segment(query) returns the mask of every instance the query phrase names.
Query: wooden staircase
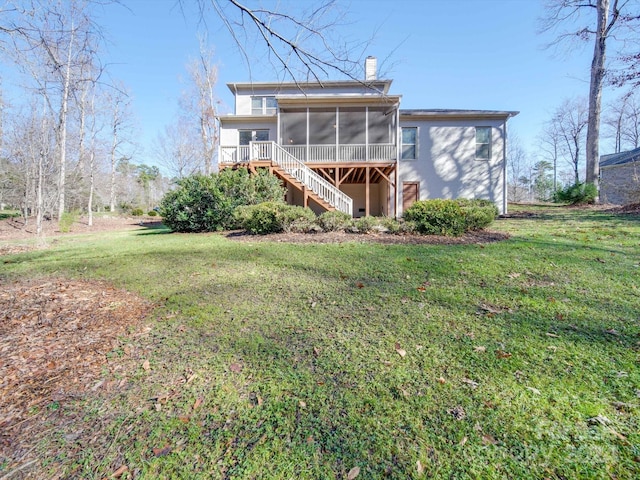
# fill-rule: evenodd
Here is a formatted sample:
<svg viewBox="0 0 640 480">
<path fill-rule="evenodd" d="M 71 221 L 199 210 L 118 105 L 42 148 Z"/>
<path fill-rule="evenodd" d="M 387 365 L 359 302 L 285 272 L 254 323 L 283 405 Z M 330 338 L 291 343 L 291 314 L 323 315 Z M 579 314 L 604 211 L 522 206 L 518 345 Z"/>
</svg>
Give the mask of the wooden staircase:
<svg viewBox="0 0 640 480">
<path fill-rule="evenodd" d="M 325 200 L 304 184 L 295 177 L 279 166 L 273 164 L 271 169 L 277 176 L 302 192 L 304 196 L 304 203 L 307 204 L 309 198 L 316 202 L 323 208 L 328 211 L 333 211 L 337 210 L 336 207 Z"/>
<path fill-rule="evenodd" d="M 274 142 L 250 142 L 251 160 L 262 161 L 270 161 L 272 170 L 283 179 L 302 191 L 306 202 L 309 197 L 329 211 L 338 210 L 353 216 L 353 200 L 329 182 Z"/>
</svg>

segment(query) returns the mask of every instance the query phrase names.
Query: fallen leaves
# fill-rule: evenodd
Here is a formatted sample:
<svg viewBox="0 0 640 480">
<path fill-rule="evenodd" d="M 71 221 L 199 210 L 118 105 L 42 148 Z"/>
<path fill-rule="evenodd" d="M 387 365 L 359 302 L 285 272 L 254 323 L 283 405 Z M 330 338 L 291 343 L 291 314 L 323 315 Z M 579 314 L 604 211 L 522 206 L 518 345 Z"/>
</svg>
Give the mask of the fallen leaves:
<svg viewBox="0 0 640 480">
<path fill-rule="evenodd" d="M 192 407 L 193 410 L 195 410 L 201 406 L 203 402 L 203 397 L 198 397 L 195 401 Z"/>
<path fill-rule="evenodd" d="M 497 358 L 502 359 L 506 359 L 512 357 L 512 354 L 508 352 L 502 351 L 504 350 L 497 349 L 495 352 Z"/>
<path fill-rule="evenodd" d="M 153 448 L 152 450 L 155 457 L 163 457 L 167 455 L 172 452 L 172 447 L 168 444 L 165 445 L 165 446 L 157 448 Z"/>
<path fill-rule="evenodd" d="M 357 466 L 355 467 L 354 467 L 348 472 L 347 476 L 347 480 L 353 480 L 359 476 L 360 472 L 360 468 Z"/>
<path fill-rule="evenodd" d="M 459 405 L 449 410 L 448 409 L 448 413 L 452 415 L 456 420 L 461 420 L 465 418 L 466 417 L 466 413 L 463 407 Z"/>
<path fill-rule="evenodd" d="M 401 343 L 397 342 L 395 344 L 395 350 L 398 354 L 399 356 L 403 358 L 405 357 L 407 353 L 406 350 L 402 349 L 400 344 Z"/>
<path fill-rule="evenodd" d="M 491 435 L 487 434 L 483 434 L 482 437 L 482 443 L 485 445 L 494 445 L 498 443 L 498 441 Z"/>
<path fill-rule="evenodd" d="M 463 378 L 462 381 L 465 384 L 469 386 L 473 389 L 477 388 L 479 385 L 479 383 L 467 378 Z"/>
<path fill-rule="evenodd" d="M 484 346 L 475 346 L 474 349 L 475 352 L 484 353 L 486 351 L 486 347 Z"/>
<path fill-rule="evenodd" d="M 148 359 L 143 362 L 142 367 L 146 372 L 150 371 L 150 363 Z"/>
<path fill-rule="evenodd" d="M 487 303 L 482 303 L 478 306 L 480 314 L 490 315 L 489 316 L 498 314 L 506 312 L 513 313 L 512 309 L 508 307 L 503 307 L 497 306 Z"/>
<path fill-rule="evenodd" d="M 112 478 L 118 478 L 123 477 L 121 476 L 129 470 L 129 469 L 126 465 L 122 465 L 117 469 L 109 476 Z"/>
<path fill-rule="evenodd" d="M 234 373 L 241 373 L 243 370 L 243 366 L 241 363 L 235 362 L 233 363 L 231 363 L 229 367 L 229 370 Z"/>
<path fill-rule="evenodd" d="M 132 372 L 141 366 L 141 360 L 135 357 L 136 350 L 131 343 L 134 338 L 145 333 L 145 318 L 152 309 L 153 304 L 129 292 L 117 289 L 105 282 L 94 281 L 40 278 L 36 281 L 3 283 L 0 292 L 0 358 L 0 413 L 0 429 L 10 433 L 3 437 L 3 447 L 10 445 L 4 452 L 27 452 L 49 426 L 43 427 L 44 416 L 31 414 L 54 401 L 61 402 L 71 397 L 110 391 L 121 388 L 127 383 L 127 371 L 121 368 L 125 362 Z M 119 368 L 120 379 L 113 378 L 110 373 Z M 29 454 L 22 461 L 30 461 Z M 58 455 L 54 448 L 52 455 Z"/>
</svg>

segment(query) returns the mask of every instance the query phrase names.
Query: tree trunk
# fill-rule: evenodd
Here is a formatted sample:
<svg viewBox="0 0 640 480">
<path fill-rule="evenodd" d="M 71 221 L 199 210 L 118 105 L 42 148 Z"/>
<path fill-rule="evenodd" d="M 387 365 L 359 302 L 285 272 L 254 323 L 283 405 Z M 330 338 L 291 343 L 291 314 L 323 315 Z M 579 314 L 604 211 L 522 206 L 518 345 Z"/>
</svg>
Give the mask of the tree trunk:
<svg viewBox="0 0 640 480">
<path fill-rule="evenodd" d="M 58 220 L 60 220 L 64 212 L 65 206 L 66 173 L 66 151 L 67 129 L 67 122 L 68 104 L 70 92 L 72 54 L 74 38 L 74 28 L 72 23 L 71 30 L 71 35 L 68 48 L 63 85 L 58 129 L 59 135 L 58 139 L 59 155 L 59 182 L 58 187 L 59 189 Z"/>
<path fill-rule="evenodd" d="M 93 207 L 94 185 L 94 171 L 95 155 L 95 151 L 93 147 L 90 153 L 89 170 L 89 179 L 90 183 L 89 187 L 88 208 L 88 225 L 91 226 L 93 225 Z"/>
<path fill-rule="evenodd" d="M 599 175 L 599 140 L 602 90 L 605 68 L 604 70 L 608 19 L 610 0 L 597 0 L 597 22 L 596 37 L 591 68 L 591 73 L 589 99 L 589 108 L 586 147 L 586 183 L 593 183 L 598 189 Z"/>
<path fill-rule="evenodd" d="M 115 213 L 116 193 L 116 160 L 117 134 L 114 127 L 113 137 L 113 141 L 110 155 L 111 159 L 110 187 L 110 211 Z"/>
</svg>

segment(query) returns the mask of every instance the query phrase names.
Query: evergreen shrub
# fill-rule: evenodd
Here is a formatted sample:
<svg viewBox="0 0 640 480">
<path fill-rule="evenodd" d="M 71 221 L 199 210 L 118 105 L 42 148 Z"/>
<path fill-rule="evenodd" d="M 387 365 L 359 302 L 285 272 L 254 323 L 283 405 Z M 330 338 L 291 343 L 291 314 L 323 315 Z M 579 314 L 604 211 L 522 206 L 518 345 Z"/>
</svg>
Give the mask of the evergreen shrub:
<svg viewBox="0 0 640 480">
<path fill-rule="evenodd" d="M 417 201 L 405 211 L 404 216 L 405 220 L 414 224 L 417 231 L 422 234 L 437 235 L 457 236 L 469 231 L 481 229 L 491 224 L 499 212 L 492 202 L 485 200 L 475 200 L 459 199 L 453 200 L 434 199 Z"/>
<path fill-rule="evenodd" d="M 593 204 L 598 194 L 597 189 L 593 183 L 577 183 L 575 184 L 566 186 L 556 191 L 553 196 L 553 201 L 556 203 L 567 203 L 572 205 L 581 204 Z"/>
<path fill-rule="evenodd" d="M 279 179 L 267 171 L 261 170 L 251 176 L 246 169 L 224 169 L 220 173 L 209 175 L 194 175 L 177 181 L 177 187 L 165 195 L 160 204 L 160 213 L 163 218 L 163 223 L 173 230 L 180 232 L 201 232 L 225 230 L 239 227 L 237 217 L 233 214 L 237 207 L 244 205 L 253 205 L 263 202 L 283 202 L 285 191 Z"/>
</svg>

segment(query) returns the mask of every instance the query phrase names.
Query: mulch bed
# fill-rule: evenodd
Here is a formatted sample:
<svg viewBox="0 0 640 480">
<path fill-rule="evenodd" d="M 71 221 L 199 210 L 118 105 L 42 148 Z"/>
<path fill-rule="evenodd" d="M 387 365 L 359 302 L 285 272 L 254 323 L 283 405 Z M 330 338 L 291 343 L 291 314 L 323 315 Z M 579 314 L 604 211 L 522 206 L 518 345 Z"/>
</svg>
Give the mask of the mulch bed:
<svg viewBox="0 0 640 480">
<path fill-rule="evenodd" d="M 389 244 L 407 244 L 411 245 L 424 244 L 448 245 L 459 244 L 481 244 L 501 241 L 509 238 L 509 234 L 484 230 L 469 233 L 456 237 L 432 235 L 400 235 L 381 233 L 358 234 L 341 232 L 313 233 L 286 233 L 263 235 L 252 235 L 243 231 L 236 231 L 225 234 L 227 238 L 238 241 L 253 242 L 313 243 L 327 244 L 349 242 Z"/>
<path fill-rule="evenodd" d="M 55 279 L 40 280 L 0 285 L 0 402 L 0 475 L 11 471 L 10 478 L 46 478 L 33 471 L 39 464 L 38 442 L 53 431 L 64 431 L 64 424 L 75 423 L 82 424 L 82 418 L 63 417 L 61 413 L 67 402 L 121 389 L 126 382 L 127 371 L 118 355 L 112 353 L 117 349 L 122 349 L 121 356 L 127 356 L 128 341 L 149 331 L 144 319 L 154 307 L 151 303 L 129 292 L 117 289 L 104 282 Z M 46 455 L 53 458 L 57 453 L 53 447 Z M 94 435 L 89 427 L 84 435 Z"/>
</svg>

